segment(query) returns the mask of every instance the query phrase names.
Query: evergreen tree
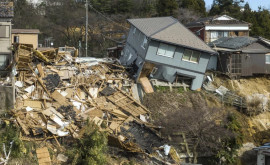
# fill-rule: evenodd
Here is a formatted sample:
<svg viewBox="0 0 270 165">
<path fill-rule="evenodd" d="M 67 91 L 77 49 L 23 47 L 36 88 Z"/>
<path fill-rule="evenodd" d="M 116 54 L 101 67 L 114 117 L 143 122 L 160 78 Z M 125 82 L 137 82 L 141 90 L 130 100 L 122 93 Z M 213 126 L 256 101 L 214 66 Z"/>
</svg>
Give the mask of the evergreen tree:
<svg viewBox="0 0 270 165">
<path fill-rule="evenodd" d="M 132 11 L 133 7 L 133 1 L 131 0 L 118 0 L 117 5 L 117 12 L 120 13 L 130 13 Z"/>
<path fill-rule="evenodd" d="M 38 24 L 40 20 L 40 18 L 33 4 L 28 2 L 26 1 L 28 0 L 16 0 L 18 1 L 14 1 L 14 13 L 13 24 L 14 24 L 13 28 L 38 28 Z M 30 18 L 32 19 L 29 19 Z"/>
<path fill-rule="evenodd" d="M 206 11 L 205 4 L 204 0 L 182 0 L 180 4 L 180 7 L 192 10 L 201 15 L 204 16 L 206 15 Z"/>
<path fill-rule="evenodd" d="M 176 0 L 165 0 L 167 1 L 162 0 L 158 0 L 157 5 L 157 12 L 159 16 L 175 16 L 175 18 L 177 14 L 178 4 Z"/>
<path fill-rule="evenodd" d="M 102 12 L 103 13 L 111 14 L 112 12 L 112 0 L 92 0 L 91 3 L 95 9 L 96 9 Z"/>
<path fill-rule="evenodd" d="M 212 6 L 210 10 L 209 15 L 213 15 L 211 16 L 217 15 L 226 14 L 236 18 L 239 18 L 241 15 L 241 4 L 245 1 L 241 0 L 214 0 Z"/>
</svg>

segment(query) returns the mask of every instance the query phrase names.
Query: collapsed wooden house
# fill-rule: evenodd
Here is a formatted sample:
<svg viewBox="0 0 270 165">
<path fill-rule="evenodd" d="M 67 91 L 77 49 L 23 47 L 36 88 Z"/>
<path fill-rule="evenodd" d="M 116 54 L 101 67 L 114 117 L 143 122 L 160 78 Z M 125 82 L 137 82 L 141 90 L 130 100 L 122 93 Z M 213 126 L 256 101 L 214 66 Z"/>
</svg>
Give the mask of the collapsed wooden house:
<svg viewBox="0 0 270 165">
<path fill-rule="evenodd" d="M 261 74 L 270 74 L 270 41 L 261 37 L 257 38 L 249 37 L 234 37 L 232 38 L 226 37 L 217 40 L 209 44 L 215 50 L 219 52 L 219 56 L 217 66 L 217 70 L 225 73 L 233 77 L 250 76 Z"/>
</svg>

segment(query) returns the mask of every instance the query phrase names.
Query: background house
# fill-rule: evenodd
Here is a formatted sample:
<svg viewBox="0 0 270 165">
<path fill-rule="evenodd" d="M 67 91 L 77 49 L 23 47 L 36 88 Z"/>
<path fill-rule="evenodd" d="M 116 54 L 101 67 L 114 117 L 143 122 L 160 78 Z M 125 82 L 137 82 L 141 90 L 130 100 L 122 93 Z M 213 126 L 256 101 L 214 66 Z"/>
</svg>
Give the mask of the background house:
<svg viewBox="0 0 270 165">
<path fill-rule="evenodd" d="M 229 74 L 236 77 L 243 76 L 251 76 L 255 74 L 270 74 L 270 41 L 263 38 L 241 37 L 224 37 L 226 38 L 221 38 L 209 44 L 214 49 L 219 52 L 218 70 Z"/>
<path fill-rule="evenodd" d="M 171 17 L 158 17 L 156 18 L 128 19 L 128 21 L 131 25 L 123 56 L 120 57 L 120 62 L 124 65 L 133 67 L 136 74 L 134 76 L 137 81 L 141 78 L 150 76 L 153 78 L 173 82 L 178 78 L 190 79 L 192 82 L 191 87 L 192 91 L 201 88 L 202 83 L 211 55 L 217 53 L 212 49 L 175 19 Z"/>
<path fill-rule="evenodd" d="M 32 44 L 34 49 L 36 49 L 38 46 L 38 36 L 40 32 L 38 29 L 12 29 L 12 43 L 19 43 L 28 44 Z"/>
<path fill-rule="evenodd" d="M 13 3 L 11 2 L 0 2 L 0 70 L 5 70 L 11 58 L 12 51 L 11 50 L 11 25 L 12 27 L 11 21 L 14 15 L 13 7 Z"/>
<path fill-rule="evenodd" d="M 197 20 L 186 25 L 189 29 L 207 43 L 212 42 L 220 38 L 225 37 L 245 36 L 249 36 L 249 30 L 250 24 L 246 22 L 230 17 L 226 15 L 221 15 L 223 16 L 215 16 L 203 18 L 201 18 Z"/>
</svg>

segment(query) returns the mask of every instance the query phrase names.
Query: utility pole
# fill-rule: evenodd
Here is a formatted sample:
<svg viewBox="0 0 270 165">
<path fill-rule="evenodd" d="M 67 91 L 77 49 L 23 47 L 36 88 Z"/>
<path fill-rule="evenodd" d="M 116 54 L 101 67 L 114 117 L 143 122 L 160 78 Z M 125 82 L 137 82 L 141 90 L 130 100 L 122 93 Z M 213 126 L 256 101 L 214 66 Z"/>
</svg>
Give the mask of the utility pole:
<svg viewBox="0 0 270 165">
<path fill-rule="evenodd" d="M 86 50 L 85 55 L 87 58 L 88 48 L 88 10 L 89 2 L 88 1 L 90 0 L 86 0 L 86 20 L 85 35 L 85 50 Z"/>
</svg>

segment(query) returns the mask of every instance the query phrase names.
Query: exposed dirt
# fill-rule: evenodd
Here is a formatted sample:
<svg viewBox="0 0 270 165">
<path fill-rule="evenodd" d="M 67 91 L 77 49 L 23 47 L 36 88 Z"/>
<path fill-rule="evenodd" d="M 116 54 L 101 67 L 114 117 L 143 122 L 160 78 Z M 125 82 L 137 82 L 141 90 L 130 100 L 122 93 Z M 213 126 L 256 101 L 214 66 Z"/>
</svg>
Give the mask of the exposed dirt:
<svg viewBox="0 0 270 165">
<path fill-rule="evenodd" d="M 217 76 L 213 78 L 215 79 L 214 80 L 213 84 L 217 87 L 221 86 L 221 85 L 235 92 L 240 95 L 245 97 L 256 93 L 263 94 L 269 98 L 270 94 L 270 77 L 259 77 L 243 78 L 235 80 L 232 80 L 223 76 Z"/>
<path fill-rule="evenodd" d="M 222 105 L 218 100 L 217 98 L 210 94 L 208 94 L 202 91 L 203 92 L 194 92 L 192 91 L 180 93 L 175 91 L 176 92 L 157 92 L 150 94 L 145 95 L 143 102 L 144 105 L 151 111 L 151 115 L 153 120 L 158 120 L 162 117 L 166 117 L 168 113 L 174 112 L 184 107 L 189 108 L 193 108 L 196 106 L 202 106 L 200 107 L 206 106 L 210 108 L 213 107 L 218 107 L 218 108 L 222 107 Z"/>
</svg>

